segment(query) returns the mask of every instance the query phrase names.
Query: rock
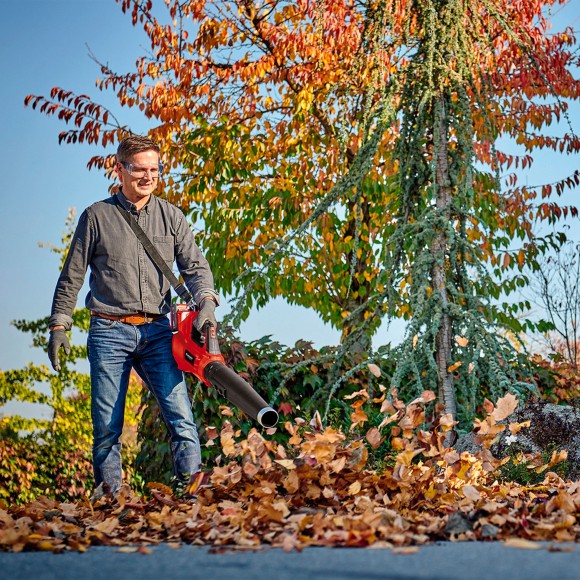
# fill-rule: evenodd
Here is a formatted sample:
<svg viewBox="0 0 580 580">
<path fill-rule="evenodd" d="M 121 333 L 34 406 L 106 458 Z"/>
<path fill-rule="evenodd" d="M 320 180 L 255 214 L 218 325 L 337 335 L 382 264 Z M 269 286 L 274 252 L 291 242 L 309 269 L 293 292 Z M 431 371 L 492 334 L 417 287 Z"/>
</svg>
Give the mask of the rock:
<svg viewBox="0 0 580 580">
<path fill-rule="evenodd" d="M 477 435 L 472 432 L 460 436 L 456 442 L 454 448 L 457 452 L 461 453 L 466 451 L 472 454 L 474 454 L 482 450 L 482 445 L 476 441 Z"/>
<path fill-rule="evenodd" d="M 556 405 L 542 401 L 536 401 L 527 404 L 517 410 L 504 421 L 506 425 L 530 421 L 530 426 L 521 429 L 515 436 L 507 429 L 498 436 L 498 440 L 491 448 L 492 454 L 497 458 L 502 458 L 512 453 L 516 449 L 526 454 L 542 454 L 547 456 L 548 460 L 553 451 L 567 450 L 568 454 L 567 465 L 567 478 L 574 480 L 580 480 L 580 407 L 573 405 Z M 454 447 L 459 452 L 468 451 L 473 454 L 481 450 L 482 446 L 477 442 L 477 437 L 473 432 L 460 437 Z"/>
<path fill-rule="evenodd" d="M 448 520 L 443 531 L 447 534 L 457 534 L 464 533 L 473 529 L 473 524 L 469 520 L 466 515 L 459 511 L 455 511 L 449 515 Z"/>
<path fill-rule="evenodd" d="M 481 527 L 481 539 L 496 539 L 499 532 L 499 528 L 491 524 L 483 524 Z"/>
</svg>

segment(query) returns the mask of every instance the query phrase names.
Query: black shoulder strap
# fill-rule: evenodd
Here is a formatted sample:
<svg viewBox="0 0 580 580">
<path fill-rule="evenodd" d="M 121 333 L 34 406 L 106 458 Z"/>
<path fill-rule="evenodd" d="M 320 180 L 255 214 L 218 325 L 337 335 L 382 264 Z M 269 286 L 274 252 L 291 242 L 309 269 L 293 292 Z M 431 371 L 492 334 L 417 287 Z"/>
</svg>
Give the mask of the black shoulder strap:
<svg viewBox="0 0 580 580">
<path fill-rule="evenodd" d="M 184 302 L 189 303 L 193 301 L 191 294 L 183 284 L 181 284 L 173 272 L 138 223 L 122 205 L 115 194 L 116 206 L 139 240 L 147 253 L 156 266 L 171 284 L 179 296 Z"/>
</svg>

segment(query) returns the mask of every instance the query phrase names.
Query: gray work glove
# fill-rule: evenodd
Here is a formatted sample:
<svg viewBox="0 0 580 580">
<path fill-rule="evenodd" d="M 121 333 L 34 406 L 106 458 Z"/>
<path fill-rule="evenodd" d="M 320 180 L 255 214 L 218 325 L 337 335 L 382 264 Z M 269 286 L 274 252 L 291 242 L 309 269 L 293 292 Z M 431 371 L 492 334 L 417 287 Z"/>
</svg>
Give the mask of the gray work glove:
<svg viewBox="0 0 580 580">
<path fill-rule="evenodd" d="M 69 340 L 64 329 L 55 329 L 50 331 L 50 334 L 48 344 L 48 356 L 52 366 L 55 371 L 60 371 L 60 365 L 58 355 L 59 350 L 61 346 L 64 348 L 64 353 L 68 356 L 71 351 Z"/>
<path fill-rule="evenodd" d="M 208 298 L 202 301 L 202 303 L 197 317 L 194 323 L 195 328 L 201 333 L 202 333 L 207 323 L 217 328 L 217 322 L 215 317 L 215 313 L 216 303 L 212 299 Z"/>
</svg>

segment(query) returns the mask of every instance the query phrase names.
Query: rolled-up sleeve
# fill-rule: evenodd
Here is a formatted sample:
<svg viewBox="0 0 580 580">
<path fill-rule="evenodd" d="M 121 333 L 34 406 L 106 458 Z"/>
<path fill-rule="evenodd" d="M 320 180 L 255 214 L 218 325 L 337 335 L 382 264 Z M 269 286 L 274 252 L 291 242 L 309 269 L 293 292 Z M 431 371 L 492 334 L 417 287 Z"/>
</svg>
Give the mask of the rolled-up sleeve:
<svg viewBox="0 0 580 580">
<path fill-rule="evenodd" d="M 93 233 L 89 213 L 86 209 L 80 217 L 62 270 L 57 283 L 53 299 L 49 327 L 63 325 L 66 330 L 70 330 L 72 323 L 72 313 L 75 307 L 79 292 L 83 284 L 90 260 L 93 237 Z"/>
</svg>

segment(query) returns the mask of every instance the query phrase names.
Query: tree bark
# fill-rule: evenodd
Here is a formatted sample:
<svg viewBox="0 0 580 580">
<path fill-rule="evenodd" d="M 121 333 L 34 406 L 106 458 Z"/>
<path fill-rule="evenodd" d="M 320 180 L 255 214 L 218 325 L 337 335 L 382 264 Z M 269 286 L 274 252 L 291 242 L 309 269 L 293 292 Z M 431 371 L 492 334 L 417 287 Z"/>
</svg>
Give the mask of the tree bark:
<svg viewBox="0 0 580 580">
<path fill-rule="evenodd" d="M 346 301 L 345 307 L 347 312 L 352 312 L 367 302 L 371 292 L 371 285 L 369 281 L 362 279 L 364 271 L 372 261 L 372 255 L 363 249 L 363 255 L 359 257 L 355 254 L 357 248 L 347 255 L 350 265 L 354 260 L 355 264 L 349 292 L 350 296 Z M 370 333 L 366 332 L 361 334 L 350 344 L 349 349 L 352 354 L 368 354 L 372 344 Z M 342 343 L 354 332 L 358 330 L 364 324 L 365 315 L 363 310 L 354 318 L 343 324 L 341 342 Z M 349 207 L 351 218 L 345 233 L 345 237 L 355 238 L 357 234 L 357 224 L 355 203 L 353 202 Z M 366 233 L 370 236 L 371 224 L 370 209 L 367 201 L 363 200 L 360 209 L 362 213 L 361 220 L 361 227 L 366 226 Z M 360 295 L 362 287 L 365 296 Z M 363 247 L 362 242 L 359 249 Z M 356 294 L 356 299 L 352 296 Z"/>
<path fill-rule="evenodd" d="M 451 321 L 448 311 L 449 298 L 447 288 L 446 260 L 447 254 L 447 235 L 445 229 L 439 229 L 436 234 L 432 248 L 434 262 L 432 270 L 433 291 L 439 294 L 442 311 L 442 318 L 436 338 L 436 347 L 435 356 L 438 369 L 438 392 L 439 400 L 444 406 L 445 413 L 451 414 L 455 421 L 457 413 L 457 407 L 452 374 L 448 370 L 451 363 L 453 332 Z M 448 121 L 444 94 L 440 94 L 435 103 L 434 144 L 436 171 L 436 206 L 441 214 L 449 218 L 451 210 L 452 188 L 449 173 L 448 142 Z M 446 438 L 446 444 L 451 444 L 456 435 L 452 433 Z"/>
</svg>

